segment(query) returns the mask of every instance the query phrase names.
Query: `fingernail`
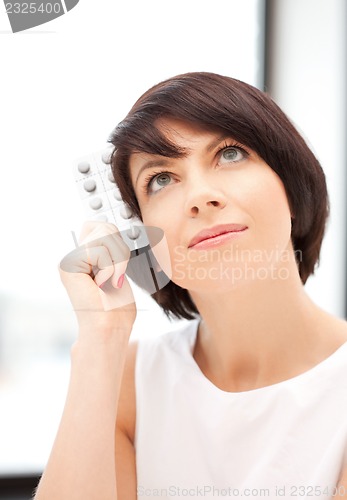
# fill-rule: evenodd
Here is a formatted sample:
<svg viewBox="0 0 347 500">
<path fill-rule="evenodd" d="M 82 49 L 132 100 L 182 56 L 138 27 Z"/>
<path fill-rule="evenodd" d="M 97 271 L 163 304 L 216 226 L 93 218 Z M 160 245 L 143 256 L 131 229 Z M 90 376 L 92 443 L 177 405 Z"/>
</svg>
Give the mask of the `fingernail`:
<svg viewBox="0 0 347 500">
<path fill-rule="evenodd" d="M 123 284 L 125 276 L 124 272 L 119 278 L 117 284 L 117 288 L 121 288 Z"/>
</svg>

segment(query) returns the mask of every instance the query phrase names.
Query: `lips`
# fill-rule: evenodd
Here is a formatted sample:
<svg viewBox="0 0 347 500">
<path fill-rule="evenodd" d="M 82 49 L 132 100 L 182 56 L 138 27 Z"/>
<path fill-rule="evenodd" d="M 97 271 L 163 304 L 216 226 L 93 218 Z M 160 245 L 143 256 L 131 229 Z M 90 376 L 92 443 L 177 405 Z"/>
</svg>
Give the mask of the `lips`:
<svg viewBox="0 0 347 500">
<path fill-rule="evenodd" d="M 234 233 L 244 231 L 248 227 L 241 224 L 227 224 L 225 225 L 220 225 L 216 226 L 203 230 L 196 234 L 190 242 L 188 247 L 190 248 L 200 242 L 216 236 L 221 235 L 227 233 Z"/>
</svg>

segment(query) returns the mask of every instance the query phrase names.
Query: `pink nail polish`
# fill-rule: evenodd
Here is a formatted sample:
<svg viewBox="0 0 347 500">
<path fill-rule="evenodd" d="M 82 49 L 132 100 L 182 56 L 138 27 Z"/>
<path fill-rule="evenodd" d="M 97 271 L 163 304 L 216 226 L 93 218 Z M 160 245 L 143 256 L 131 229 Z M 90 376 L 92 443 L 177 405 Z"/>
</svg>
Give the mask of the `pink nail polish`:
<svg viewBox="0 0 347 500">
<path fill-rule="evenodd" d="M 120 288 L 122 287 L 124 280 L 125 276 L 124 272 L 119 278 L 117 283 L 117 287 Z"/>
</svg>

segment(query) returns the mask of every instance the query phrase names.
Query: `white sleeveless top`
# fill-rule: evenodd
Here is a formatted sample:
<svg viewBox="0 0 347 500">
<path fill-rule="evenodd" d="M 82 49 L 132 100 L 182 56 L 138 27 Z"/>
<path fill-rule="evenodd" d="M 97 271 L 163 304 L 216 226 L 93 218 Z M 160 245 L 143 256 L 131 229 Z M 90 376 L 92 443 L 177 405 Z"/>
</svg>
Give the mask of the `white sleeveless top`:
<svg viewBox="0 0 347 500">
<path fill-rule="evenodd" d="M 148 340 L 139 340 L 135 373 L 136 395 L 136 424 L 135 439 L 138 499 L 204 498 L 208 499 L 241 497 L 279 499 L 331 499 L 335 493 L 340 472 L 347 464 L 347 342 L 329 357 L 308 371 L 288 380 L 269 386 L 244 392 L 226 392 L 218 388 L 204 376 L 192 356 L 199 322 L 196 318 L 179 329 Z"/>
</svg>

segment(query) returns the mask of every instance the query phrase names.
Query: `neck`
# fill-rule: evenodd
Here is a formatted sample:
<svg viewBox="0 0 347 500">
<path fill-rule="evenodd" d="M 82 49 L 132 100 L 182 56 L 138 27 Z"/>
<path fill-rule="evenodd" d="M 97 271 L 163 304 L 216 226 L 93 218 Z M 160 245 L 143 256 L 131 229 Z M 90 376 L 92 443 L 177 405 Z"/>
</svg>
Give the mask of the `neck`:
<svg viewBox="0 0 347 500">
<path fill-rule="evenodd" d="M 318 349 L 319 343 L 328 332 L 322 326 L 328 315 L 315 306 L 305 292 L 296 269 L 292 271 L 287 280 L 257 280 L 243 284 L 228 291 L 208 293 L 197 291 L 189 291 L 197 307 L 201 316 L 194 356 L 201 369 L 215 384 L 228 390 L 251 388 L 264 386 L 294 376 L 297 372 L 304 371 L 324 356 Z"/>
</svg>

